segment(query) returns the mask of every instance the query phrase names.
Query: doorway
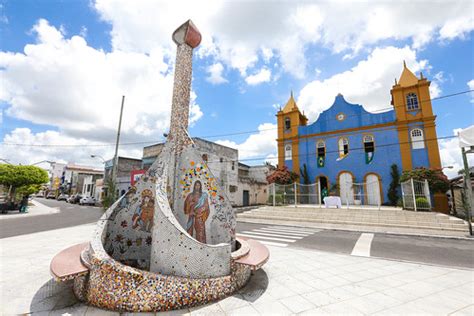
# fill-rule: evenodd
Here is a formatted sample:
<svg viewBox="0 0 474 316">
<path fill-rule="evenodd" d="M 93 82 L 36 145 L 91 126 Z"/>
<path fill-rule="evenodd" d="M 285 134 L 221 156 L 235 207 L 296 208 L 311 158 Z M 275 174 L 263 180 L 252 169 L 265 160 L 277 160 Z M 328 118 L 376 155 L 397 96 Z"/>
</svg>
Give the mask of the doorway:
<svg viewBox="0 0 474 316">
<path fill-rule="evenodd" d="M 249 206 L 249 191 L 247 190 L 243 190 L 243 206 Z"/>
<path fill-rule="evenodd" d="M 380 185 L 379 178 L 377 175 L 373 174 L 367 174 L 366 179 L 367 202 L 368 205 L 375 205 L 379 206 L 381 203 L 381 198 Z"/>
<path fill-rule="evenodd" d="M 318 179 L 319 188 L 319 192 L 321 199 L 321 203 L 324 203 L 324 197 L 326 197 L 329 195 L 329 191 L 328 180 L 326 176 L 319 176 Z"/>
</svg>

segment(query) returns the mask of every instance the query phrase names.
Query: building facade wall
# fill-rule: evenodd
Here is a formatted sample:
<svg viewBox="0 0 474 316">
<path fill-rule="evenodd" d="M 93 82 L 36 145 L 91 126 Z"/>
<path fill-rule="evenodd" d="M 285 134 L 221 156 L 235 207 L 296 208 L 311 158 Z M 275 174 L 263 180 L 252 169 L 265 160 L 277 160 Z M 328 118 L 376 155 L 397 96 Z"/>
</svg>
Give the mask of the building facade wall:
<svg viewBox="0 0 474 316">
<path fill-rule="evenodd" d="M 198 138 L 193 138 L 197 148 L 200 153 L 207 156 L 207 164 L 212 174 L 219 180 L 218 183 L 220 185 L 230 201 L 232 205 L 236 205 L 238 197 L 237 193 L 238 177 L 238 151 L 235 149 L 211 142 Z M 157 158 L 163 147 L 163 144 L 156 144 L 156 145 L 145 147 L 143 151 L 143 169 L 148 169 Z"/>
<path fill-rule="evenodd" d="M 388 201 L 387 193 L 391 180 L 390 169 L 392 164 L 396 164 L 400 171 L 409 170 L 420 167 L 433 168 L 440 168 L 439 148 L 436 136 L 435 122 L 436 118 L 433 114 L 429 92 L 430 83 L 421 75 L 419 79 L 404 66 L 400 81 L 395 83 L 391 91 L 393 109 L 382 113 L 371 113 L 367 111 L 360 105 L 347 102 L 342 95 L 338 95 L 330 108 L 322 112 L 314 123 L 308 125 L 300 123 L 295 136 L 293 127 L 285 133 L 285 120 L 292 120 L 300 114 L 292 96 L 284 109 L 278 112 L 278 147 L 279 163 L 300 174 L 305 164 L 311 182 L 316 183 L 320 177 L 326 177 L 329 183 L 328 189 L 335 184 L 339 184 L 339 175 L 345 172 L 351 175 L 353 182 L 363 183 L 369 174 L 374 174 L 381 181 L 382 203 Z M 365 135 L 371 135 L 374 140 L 374 152 L 372 160 L 367 162 L 363 139 Z M 422 130 L 423 135 L 422 148 L 417 148 L 412 141 L 411 133 L 414 128 Z M 325 156 L 323 165 L 318 161 L 317 144 L 320 140 L 325 142 Z M 339 139 L 343 137 L 347 139 L 350 152 L 346 155 L 340 153 Z M 407 95 L 414 93 L 417 98 L 417 105 L 414 109 L 407 106 Z M 291 158 L 285 157 L 285 145 L 291 145 L 292 151 Z"/>
</svg>

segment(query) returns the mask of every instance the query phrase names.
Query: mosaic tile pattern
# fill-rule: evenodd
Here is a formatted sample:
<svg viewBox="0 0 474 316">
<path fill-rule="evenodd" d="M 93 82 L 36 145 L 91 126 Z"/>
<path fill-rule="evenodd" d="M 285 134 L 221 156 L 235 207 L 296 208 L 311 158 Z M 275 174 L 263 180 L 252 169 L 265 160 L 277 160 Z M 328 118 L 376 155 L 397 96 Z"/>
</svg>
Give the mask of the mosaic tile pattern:
<svg viewBox="0 0 474 316">
<path fill-rule="evenodd" d="M 170 133 L 162 151 L 153 165 L 129 192 L 108 209 L 99 221 L 87 253 L 82 256 L 90 268 L 89 274 L 76 279 L 74 289 L 77 296 L 98 307 L 120 311 L 161 311 L 194 306 L 223 298 L 246 284 L 251 274 L 250 267 L 233 261 L 231 252 L 235 247 L 235 213 L 223 192 L 187 133 L 192 72 L 192 47 L 184 43 L 178 45 L 173 93 Z"/>
<path fill-rule="evenodd" d="M 177 54 L 176 59 L 174 81 L 172 103 L 172 107 L 170 127 L 170 131 L 168 139 L 170 141 L 175 141 L 176 147 L 175 149 L 178 154 L 185 146 L 192 144 L 187 134 L 189 118 L 189 109 L 192 74 L 192 58 L 193 48 L 192 48 L 186 44 L 177 45 Z"/>
<path fill-rule="evenodd" d="M 123 265 L 116 261 L 93 257 L 86 300 L 91 304 L 101 308 L 118 311 L 141 312 L 163 311 L 199 305 L 221 299 L 231 294 L 246 284 L 250 278 L 251 272 L 249 267 L 239 264 L 233 264 L 231 275 L 217 278 L 196 279 L 175 277 L 152 273 Z"/>
<path fill-rule="evenodd" d="M 78 299 L 82 301 L 86 301 L 87 299 L 88 288 L 89 272 L 85 275 L 81 276 L 74 279 L 73 291 L 75 295 Z"/>
</svg>

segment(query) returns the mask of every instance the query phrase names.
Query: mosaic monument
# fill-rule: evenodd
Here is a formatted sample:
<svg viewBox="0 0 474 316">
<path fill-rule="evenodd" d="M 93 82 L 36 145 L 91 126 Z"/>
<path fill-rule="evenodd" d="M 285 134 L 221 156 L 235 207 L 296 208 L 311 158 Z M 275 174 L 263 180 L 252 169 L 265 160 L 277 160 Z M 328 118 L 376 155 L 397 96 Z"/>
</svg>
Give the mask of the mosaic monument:
<svg viewBox="0 0 474 316">
<path fill-rule="evenodd" d="M 74 292 L 78 298 L 98 307 L 120 311 L 160 311 L 193 306 L 220 299 L 231 294 L 246 284 L 251 275 L 251 270 L 258 268 L 266 262 L 268 256 L 256 266 L 249 263 L 248 259 L 252 250 L 252 243 L 235 238 L 236 218 L 223 189 L 197 150 L 187 131 L 188 127 L 193 51 L 200 43 L 201 35 L 190 19 L 173 33 L 173 40 L 177 45 L 177 52 L 173 92 L 170 131 L 163 149 L 156 161 L 134 187 L 109 208 L 99 221 L 92 240 L 86 250 L 81 253 L 81 261 L 88 268 L 87 272 L 74 275 Z"/>
</svg>

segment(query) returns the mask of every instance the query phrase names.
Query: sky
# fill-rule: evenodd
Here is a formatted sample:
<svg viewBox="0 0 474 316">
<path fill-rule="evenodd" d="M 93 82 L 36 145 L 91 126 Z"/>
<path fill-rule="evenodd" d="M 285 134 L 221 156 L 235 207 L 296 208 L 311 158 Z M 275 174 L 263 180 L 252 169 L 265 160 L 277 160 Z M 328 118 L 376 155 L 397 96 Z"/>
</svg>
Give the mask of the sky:
<svg viewBox="0 0 474 316">
<path fill-rule="evenodd" d="M 168 132 L 176 46 L 171 39 L 172 32 L 190 17 L 203 35 L 201 45 L 194 51 L 192 93 L 190 111 L 190 134 L 239 149 L 239 160 L 252 166 L 276 156 L 276 111 L 285 105 L 292 91 L 300 109 L 314 122 L 322 111 L 329 108 L 338 92 L 349 102 L 360 104 L 370 112 L 390 108 L 390 88 L 402 72 L 404 59 L 409 68 L 418 75 L 420 71 L 431 81 L 431 98 L 437 98 L 474 89 L 473 53 L 474 5 L 472 1 L 398 1 L 396 7 L 387 1 L 189 1 L 61 0 L 0 0 L 0 157 L 14 163 L 29 164 L 44 160 L 75 163 L 101 167 L 100 159 L 90 158 L 92 154 L 109 159 L 113 156 L 121 99 L 126 95 L 119 155 L 141 158 L 143 146 L 163 141 L 163 133 Z M 437 118 L 438 137 L 455 135 L 458 130 L 474 124 L 474 93 L 465 93 L 433 101 L 432 105 Z M 443 166 L 454 166 L 444 171 L 450 176 L 455 176 L 462 165 L 457 138 L 439 141 Z"/>
</svg>

